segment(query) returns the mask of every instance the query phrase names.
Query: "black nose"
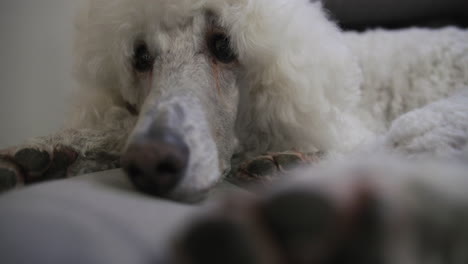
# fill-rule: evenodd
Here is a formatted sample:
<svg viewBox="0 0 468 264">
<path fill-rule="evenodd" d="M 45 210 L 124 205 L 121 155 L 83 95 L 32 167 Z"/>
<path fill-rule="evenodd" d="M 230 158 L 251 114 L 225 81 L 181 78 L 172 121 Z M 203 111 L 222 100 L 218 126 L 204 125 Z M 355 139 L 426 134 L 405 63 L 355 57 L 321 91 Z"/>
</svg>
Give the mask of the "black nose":
<svg viewBox="0 0 468 264">
<path fill-rule="evenodd" d="M 170 130 L 166 129 L 154 129 L 146 135 L 137 136 L 129 145 L 121 160 L 122 167 L 127 173 L 134 185 L 140 190 L 146 193 L 158 196 L 165 196 L 173 190 L 184 176 L 187 168 L 189 156 L 189 148 L 181 138 Z"/>
</svg>

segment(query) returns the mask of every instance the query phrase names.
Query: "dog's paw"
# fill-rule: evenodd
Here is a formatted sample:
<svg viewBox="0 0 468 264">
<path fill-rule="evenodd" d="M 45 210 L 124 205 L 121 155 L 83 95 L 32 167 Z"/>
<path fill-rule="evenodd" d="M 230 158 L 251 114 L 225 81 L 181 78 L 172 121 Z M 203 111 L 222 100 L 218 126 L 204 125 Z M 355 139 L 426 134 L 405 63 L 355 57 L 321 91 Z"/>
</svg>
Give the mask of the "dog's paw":
<svg viewBox="0 0 468 264">
<path fill-rule="evenodd" d="M 237 185 L 246 186 L 253 184 L 269 184 L 281 175 L 286 174 L 298 166 L 317 163 L 323 158 L 322 152 L 310 153 L 307 154 L 295 151 L 285 151 L 287 152 L 270 153 L 255 158 L 242 163 L 239 167 L 230 172 L 227 178 L 231 182 Z"/>
<path fill-rule="evenodd" d="M 1 151 L 0 154 L 0 190 L 4 191 L 19 186 L 47 180 L 63 178 L 67 177 L 67 168 L 77 159 L 78 155 L 73 149 L 65 146 L 57 146 L 51 149 L 48 147 L 41 148 L 36 146 L 24 146 L 26 147 L 13 148 Z"/>
<path fill-rule="evenodd" d="M 379 211 L 378 196 L 366 188 L 356 184 L 348 189 L 345 200 L 337 194 L 324 192 L 318 189 L 294 188 L 281 191 L 263 199 L 256 197 L 234 197 L 229 199 L 213 212 L 195 220 L 175 240 L 171 263 L 199 264 L 222 263 L 266 264 L 293 263 L 383 263 L 383 248 L 382 231 L 385 224 Z"/>
<path fill-rule="evenodd" d="M 176 237 L 171 255 L 174 263 L 194 264 L 223 263 L 289 263 L 293 264 L 312 263 L 430 263 L 468 263 L 468 256 L 465 252 L 468 241 L 468 197 L 465 190 L 467 185 L 466 167 L 457 168 L 445 165 L 404 163 L 387 160 L 371 164 L 371 157 L 366 163 L 349 166 L 336 165 L 332 168 L 316 168 L 300 170 L 294 179 L 263 195 L 237 195 L 225 200 L 218 206 L 196 218 Z"/>
</svg>

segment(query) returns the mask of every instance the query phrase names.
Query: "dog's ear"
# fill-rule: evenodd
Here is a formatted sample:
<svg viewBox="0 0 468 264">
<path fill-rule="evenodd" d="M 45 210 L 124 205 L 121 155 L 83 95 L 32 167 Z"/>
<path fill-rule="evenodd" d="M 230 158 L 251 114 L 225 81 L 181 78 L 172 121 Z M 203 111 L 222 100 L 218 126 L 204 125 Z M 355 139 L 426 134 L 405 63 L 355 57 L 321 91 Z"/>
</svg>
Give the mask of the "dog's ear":
<svg viewBox="0 0 468 264">
<path fill-rule="evenodd" d="M 117 35 L 119 26 L 125 22 L 118 19 L 124 11 L 129 12 L 133 11 L 122 8 L 120 13 L 110 7 L 117 5 L 116 1 L 100 0 L 84 0 L 77 3 L 77 11 L 75 19 L 74 62 L 74 76 L 78 84 L 78 89 L 74 89 L 73 100 L 76 109 L 71 112 L 71 117 L 67 123 L 69 127 L 98 126 L 103 126 L 104 115 L 109 115 L 112 109 L 116 107 L 116 102 L 121 102 L 122 100 L 118 91 L 129 78 L 131 76 L 127 61 L 129 48 L 121 43 L 126 43 L 123 39 L 119 39 Z M 119 113 L 125 110 L 117 109 Z M 128 34 L 130 40 L 132 35 Z"/>
<path fill-rule="evenodd" d="M 75 25 L 75 74 L 80 83 L 100 89 L 111 89 L 108 87 L 119 87 L 128 80 L 124 78 L 130 75 L 130 69 L 127 64 L 129 53 L 132 49 L 128 46 L 132 44 L 133 32 L 130 25 L 127 30 L 123 25 L 130 24 L 129 19 L 129 14 L 134 11 L 130 4 L 126 4 L 122 1 L 94 0 L 85 0 L 81 9 L 78 13 Z"/>
<path fill-rule="evenodd" d="M 224 11 L 222 17 L 224 25 L 229 29 L 234 47 L 238 51 L 239 61 L 246 67 L 246 76 L 242 80 L 241 95 L 239 109 L 238 128 L 239 138 L 248 148 L 260 151 L 284 150 L 289 147 L 307 151 L 317 148 L 327 150 L 338 146 L 353 145 L 357 139 L 344 138 L 344 134 L 349 135 L 352 128 L 355 132 L 360 127 L 359 122 L 353 119 L 353 112 L 360 95 L 361 73 L 356 60 L 344 42 L 342 34 L 335 24 L 329 21 L 320 3 L 312 3 L 307 0 L 275 1 L 266 0 L 246 1 L 240 13 L 237 5 L 236 10 Z"/>
</svg>

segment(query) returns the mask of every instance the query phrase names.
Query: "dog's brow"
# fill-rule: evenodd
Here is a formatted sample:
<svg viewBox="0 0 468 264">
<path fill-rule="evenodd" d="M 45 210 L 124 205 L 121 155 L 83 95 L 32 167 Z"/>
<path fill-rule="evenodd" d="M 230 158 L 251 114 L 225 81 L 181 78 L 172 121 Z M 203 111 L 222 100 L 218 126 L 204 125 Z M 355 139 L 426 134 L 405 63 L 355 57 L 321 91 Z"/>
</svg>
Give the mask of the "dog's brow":
<svg viewBox="0 0 468 264">
<path fill-rule="evenodd" d="M 206 18 L 208 30 L 208 32 L 213 33 L 224 33 L 225 31 L 219 24 L 218 20 L 218 16 L 212 11 L 208 10 L 207 12 L 206 10 Z"/>
</svg>

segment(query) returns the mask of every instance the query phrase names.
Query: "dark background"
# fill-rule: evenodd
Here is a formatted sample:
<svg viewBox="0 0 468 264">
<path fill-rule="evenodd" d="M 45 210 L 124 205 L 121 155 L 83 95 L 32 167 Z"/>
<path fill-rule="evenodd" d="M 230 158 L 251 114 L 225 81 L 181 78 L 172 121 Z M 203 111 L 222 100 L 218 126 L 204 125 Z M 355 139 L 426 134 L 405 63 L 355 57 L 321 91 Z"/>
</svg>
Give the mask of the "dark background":
<svg viewBox="0 0 468 264">
<path fill-rule="evenodd" d="M 456 25 L 464 28 L 468 27 L 468 0 L 322 0 L 326 8 L 330 10 L 332 18 L 334 19 L 345 29 L 361 30 L 369 28 L 381 27 L 390 29 L 401 28 L 410 26 L 439 27 L 450 25 Z"/>
</svg>

